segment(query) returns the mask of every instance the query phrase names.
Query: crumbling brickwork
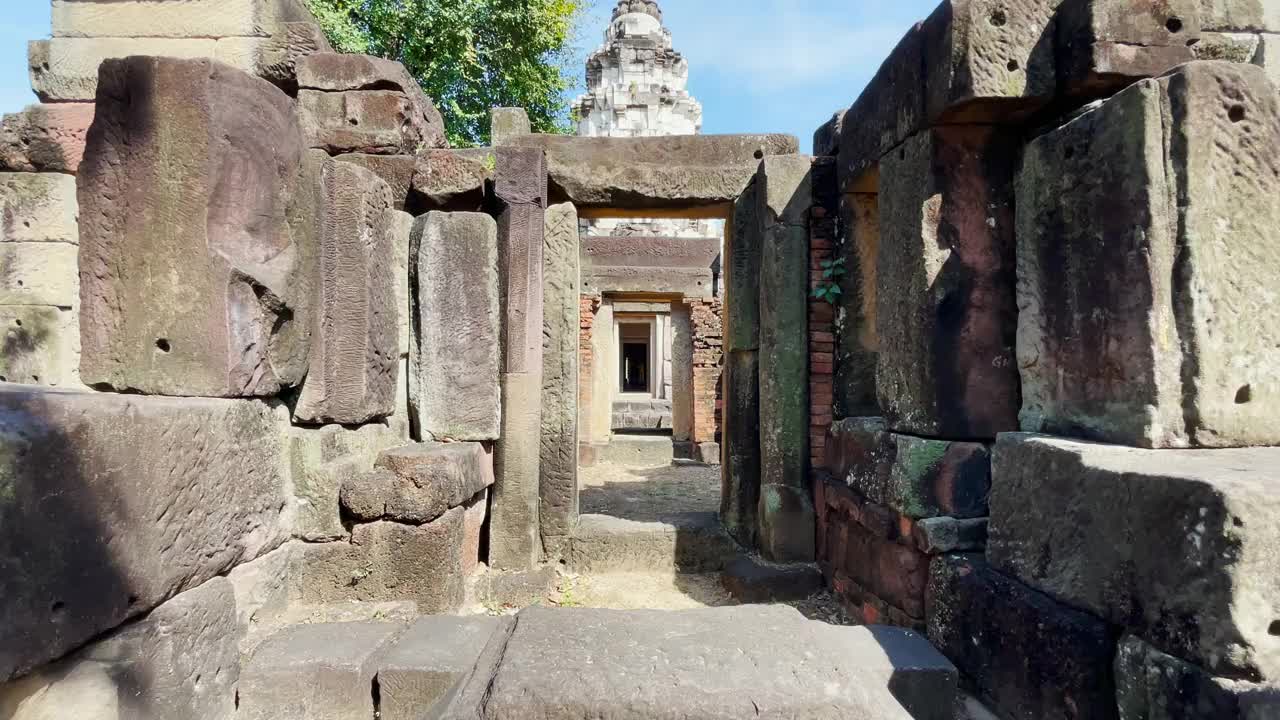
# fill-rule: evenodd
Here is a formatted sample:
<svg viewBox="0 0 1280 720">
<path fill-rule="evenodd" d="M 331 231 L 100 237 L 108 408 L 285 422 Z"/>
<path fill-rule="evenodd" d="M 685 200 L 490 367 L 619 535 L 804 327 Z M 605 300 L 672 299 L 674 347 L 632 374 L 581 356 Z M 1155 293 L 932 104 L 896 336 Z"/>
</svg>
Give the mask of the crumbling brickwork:
<svg viewBox="0 0 1280 720">
<path fill-rule="evenodd" d="M 719 442 L 721 409 L 721 380 L 723 345 L 722 303 L 721 298 L 703 298 L 688 301 L 691 312 L 691 322 L 694 347 L 693 360 L 693 433 L 692 440 L 695 444 Z"/>
</svg>

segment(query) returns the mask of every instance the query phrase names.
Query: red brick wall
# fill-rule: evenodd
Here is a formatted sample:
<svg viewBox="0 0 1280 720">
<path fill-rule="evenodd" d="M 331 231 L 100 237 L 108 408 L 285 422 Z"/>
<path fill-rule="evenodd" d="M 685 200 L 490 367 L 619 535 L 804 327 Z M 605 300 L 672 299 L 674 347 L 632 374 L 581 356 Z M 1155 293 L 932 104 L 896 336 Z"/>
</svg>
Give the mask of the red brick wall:
<svg viewBox="0 0 1280 720">
<path fill-rule="evenodd" d="M 600 295 L 581 295 L 580 302 L 579 389 L 579 408 L 590 408 L 593 395 L 593 367 L 594 355 L 592 347 L 592 336 L 595 316 L 600 307 L 602 299 Z M 588 429 L 580 426 L 579 431 L 580 437 L 588 434 Z"/>
<path fill-rule="evenodd" d="M 693 431 L 691 440 L 695 443 L 717 442 L 721 426 L 722 401 L 720 391 L 723 350 L 723 308 L 721 299 L 717 298 L 687 299 L 690 311 L 693 346 Z"/>
<path fill-rule="evenodd" d="M 822 263 L 833 258 L 836 239 L 838 214 L 816 201 L 810 213 L 810 253 L 811 263 L 809 313 L 810 389 L 810 437 L 811 467 L 820 467 L 823 462 L 827 431 L 832 424 L 834 413 L 834 359 L 835 347 L 834 324 L 835 307 L 826 301 L 814 298 L 811 292 L 824 282 Z M 824 175 L 815 169 L 815 185 Z"/>
</svg>

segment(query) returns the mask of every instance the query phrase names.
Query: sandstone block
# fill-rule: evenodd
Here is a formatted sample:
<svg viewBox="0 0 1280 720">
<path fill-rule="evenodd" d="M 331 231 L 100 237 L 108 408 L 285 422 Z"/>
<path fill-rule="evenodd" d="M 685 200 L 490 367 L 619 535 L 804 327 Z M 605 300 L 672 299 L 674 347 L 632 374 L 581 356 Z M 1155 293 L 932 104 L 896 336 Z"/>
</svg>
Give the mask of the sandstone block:
<svg viewBox="0 0 1280 720">
<path fill-rule="evenodd" d="M 1231 33 L 1203 32 L 1200 36 L 1199 41 L 1191 47 L 1196 59 L 1204 60 L 1221 60 L 1244 63 L 1253 63 L 1266 67 L 1259 56 L 1263 36 L 1249 33 Z"/>
<path fill-rule="evenodd" d="M 1269 34 L 1262 37 L 1258 55 L 1254 62 L 1259 61 L 1274 86 L 1280 89 L 1280 35 Z"/>
<path fill-rule="evenodd" d="M 50 306 L 68 308 L 78 305 L 79 285 L 77 265 L 79 251 L 75 245 L 61 242 L 0 242 L 0 305 Z"/>
<path fill-rule="evenodd" d="M 1201 0 L 1199 4 L 1201 22 L 1205 30 L 1220 31 L 1225 30 L 1275 32 L 1280 31 L 1280 8 L 1264 0 Z"/>
<path fill-rule="evenodd" d="M 425 207 L 435 209 L 479 210 L 484 200 L 486 180 L 491 179 L 493 171 L 488 167 L 489 158 L 496 158 L 489 149 L 481 148 L 469 150 L 427 150 L 418 157 L 411 185 L 411 199 Z"/>
<path fill-rule="evenodd" d="M 236 715 L 236 683 L 240 671 L 235 599 L 229 581 L 217 577 L 198 588 L 183 593 L 155 609 L 143 619 L 57 663 L 0 688 L 0 713 L 14 720 L 36 720 L 71 716 L 93 720 L 164 720 L 181 717 L 214 720 L 232 720 Z"/>
<path fill-rule="evenodd" d="M 490 491 L 486 489 L 470 500 L 464 507 L 462 559 L 463 573 L 465 577 L 470 578 L 476 573 L 483 558 L 481 554 L 484 535 L 484 526 L 488 516 L 489 495 Z"/>
<path fill-rule="evenodd" d="M 578 516 L 577 428 L 580 327 L 579 277 L 580 268 L 578 215 L 571 203 L 548 206 L 545 217 L 543 281 L 544 285 L 542 405 L 540 468 L 540 526 L 543 537 L 565 537 L 571 534 Z"/>
<path fill-rule="evenodd" d="M 390 189 L 374 174 L 350 163 L 336 162 L 312 152 L 307 159 L 308 166 L 319 164 L 321 216 L 318 251 L 319 261 L 318 294 L 308 373 L 293 415 L 296 421 L 307 424 L 337 423 L 352 426 L 393 414 L 399 365 L 399 313 L 395 287 L 395 252 L 396 216 L 390 213 Z"/>
<path fill-rule="evenodd" d="M 409 524 L 421 524 L 433 521 L 450 509 L 460 507 L 493 484 L 494 480 L 491 457 L 480 444 L 473 443 L 450 443 L 413 445 L 383 452 L 378 459 L 373 472 L 357 473 L 347 478 L 342 486 L 341 497 L 342 505 L 350 517 L 363 521 L 389 520 Z"/>
<path fill-rule="evenodd" d="M 272 622 L 287 609 L 289 600 L 289 574 L 296 561 L 300 543 L 289 542 L 253 561 L 237 566 L 226 576 L 231 585 L 235 600 L 235 619 L 242 653 L 249 651 L 260 643 L 260 635 L 273 626 Z"/>
<path fill-rule="evenodd" d="M 509 619 L 493 617 L 424 617 L 413 623 L 378 660 L 377 680 L 380 691 L 380 717 L 384 720 L 417 720 L 423 717 L 436 717 L 460 685 L 473 671 L 490 637 L 506 630 Z"/>
<path fill-rule="evenodd" d="M 0 583 L 5 602 L 0 632 L 0 678 L 8 679 L 57 657 L 186 589 L 190 589 L 278 546 L 286 536 L 280 521 L 285 501 L 279 414 L 260 402 L 204 399 L 174 399 L 27 389 L 0 385 L 0 456 L 7 459 L 0 471 L 0 556 L 10 559 Z"/>
<path fill-rule="evenodd" d="M 493 146 L 508 144 L 508 140 L 513 137 L 532 134 L 531 124 L 526 110 L 522 108 L 493 108 L 491 112 L 491 142 Z"/>
<path fill-rule="evenodd" d="M 411 214 L 396 209 L 386 210 L 381 220 L 382 231 L 390 237 L 394 259 L 393 284 L 397 316 L 398 338 L 398 357 L 405 359 L 409 358 L 411 347 L 412 308 L 410 282 L 410 273 L 412 238 L 415 219 Z M 407 372 L 397 376 L 397 388 L 403 387 L 407 388 Z"/>
<path fill-rule="evenodd" d="M 1006 435 L 995 447 L 988 559 L 996 567 L 1063 601 L 1133 630 L 1160 649 L 1191 661 L 1220 676 L 1274 680 L 1280 676 L 1280 639 L 1272 632 L 1280 612 L 1280 580 L 1272 563 L 1280 538 L 1275 519 L 1280 510 L 1273 491 L 1280 452 L 1274 449 L 1153 451 L 1034 436 Z"/>
<path fill-rule="evenodd" d="M 784 155 L 798 152 L 798 139 L 784 135 L 698 135 L 634 138 L 592 138 L 534 134 L 512 137 L 508 145 L 546 150 L 548 174 L 558 197 L 573 203 L 580 211 L 587 207 L 626 208 L 654 207 L 666 210 L 728 203 L 738 197 L 756 172 L 761 158 L 771 155 Z"/>
<path fill-rule="evenodd" d="M 957 126 L 932 129 L 914 136 L 884 158 L 880 168 L 880 240 L 877 274 L 878 398 L 893 431 L 948 438 L 992 438 L 998 433 L 1016 428 L 1019 396 L 1014 354 L 1016 323 L 1013 180 L 1014 144 L 1004 132 L 992 127 Z"/>
<path fill-rule="evenodd" d="M 0 328 L 3 332 L 3 350 L 0 354 L 0 382 L 71 387 L 79 385 L 79 358 L 80 352 L 78 315 L 72 310 L 39 306 L 0 306 Z"/>
<path fill-rule="evenodd" d="M 763 220 L 760 216 L 759 180 L 751 183 L 734 202 L 734 214 L 730 229 L 731 235 L 725 239 L 724 276 L 725 298 L 724 347 L 727 352 L 742 351 L 754 351 L 759 349 L 760 324 L 760 271 L 763 236 Z"/>
<path fill-rule="evenodd" d="M 91 102 L 95 100 L 99 79 L 99 67 L 104 61 L 142 55 L 186 59 L 215 57 L 216 40 L 211 38 L 186 38 L 180 39 L 158 38 L 55 38 L 51 40 L 38 40 L 30 42 L 28 51 L 29 67 L 32 88 L 42 102 L 50 103 L 74 101 Z"/>
<path fill-rule="evenodd" d="M 18 173 L 0 173 L 0 243 L 15 242 L 60 242 L 74 245 L 78 243 L 78 219 L 75 178 L 67 175 L 26 171 Z M 4 143 L 5 129 L 0 129 L 0 144 Z M 21 118 L 26 116 L 6 116 L 5 128 L 9 128 L 8 119 L 12 117 Z M 50 268 L 52 274 L 62 268 Z"/>
<path fill-rule="evenodd" d="M 417 209 L 418 202 L 409 203 L 410 189 L 415 171 L 421 161 L 417 157 L 410 155 L 378 155 L 363 153 L 352 153 L 337 156 L 335 159 L 356 164 L 372 172 L 386 182 L 391 190 L 392 206 L 397 210 L 403 211 L 408 209 L 411 213 Z"/>
<path fill-rule="evenodd" d="M 1280 395 L 1280 326 L 1272 322 L 1265 298 L 1249 288 L 1265 286 L 1280 261 L 1272 230 L 1280 219 L 1280 159 L 1259 149 L 1280 141 L 1280 101 L 1261 70 L 1251 65 L 1193 62 L 1162 79 L 1144 81 L 1028 146 L 1018 184 L 1018 357 L 1023 383 L 1022 428 L 1149 447 L 1256 445 L 1280 441 L 1280 425 L 1268 410 Z"/>
<path fill-rule="evenodd" d="M 837 416 L 854 417 L 880 414 L 876 390 L 876 370 L 879 341 L 877 333 L 877 265 L 880 237 L 878 196 L 872 193 L 849 193 L 841 196 L 839 208 L 843 231 L 836 257 L 844 262 L 845 275 L 840 285 L 842 293 L 835 304 L 836 360 L 834 379 L 834 403 Z"/>
<path fill-rule="evenodd" d="M 464 509 L 454 508 L 429 524 L 418 526 L 387 522 L 378 522 L 354 526 L 350 541 L 303 547 L 293 572 L 291 599 L 305 603 L 413 601 L 422 614 L 456 613 L 464 599 L 463 525 Z"/>
<path fill-rule="evenodd" d="M 1160 75 L 1172 68 L 1195 59 L 1195 47 L 1201 40 L 1200 0 L 1176 0 L 1135 6 L 1122 0 L 1070 0 L 1061 5 L 1056 33 L 1059 75 L 1064 91 L 1079 94 L 1104 95 L 1124 87 L 1138 79 Z"/>
<path fill-rule="evenodd" d="M 227 37 L 217 40 L 213 56 L 220 61 L 264 78 L 291 93 L 296 93 L 298 85 L 297 78 L 298 66 L 307 56 L 322 52 L 332 52 L 332 48 L 319 25 L 314 22 L 290 22 L 284 24 L 270 37 Z"/>
<path fill-rule="evenodd" d="M 302 150 L 290 97 L 268 83 L 212 61 L 163 58 L 132 58 L 103 65 L 103 93 L 79 174 L 81 307 L 84 382 L 156 394 L 219 396 L 269 396 L 298 383 L 304 375 L 311 336 L 312 277 L 315 259 L 314 220 L 297 211 L 295 200 Z"/>
<path fill-rule="evenodd" d="M 1066 720 L 1081 718 L 1117 719 L 1111 664 L 1117 641 L 1106 623 L 1093 616 L 1064 606 L 991 569 L 981 558 L 955 555 L 939 557 L 933 561 L 928 593 L 928 635 L 931 642 L 970 680 L 980 697 L 999 711 L 1002 717 Z"/>
<path fill-rule="evenodd" d="M 885 441 L 887 426 L 883 418 L 873 417 L 852 417 L 835 421 L 828 430 L 824 450 L 824 467 L 836 481 L 846 485 L 851 474 L 859 469 L 875 466 L 878 462 L 877 453 Z"/>
<path fill-rule="evenodd" d="M 912 519 L 938 517 L 973 518 L 986 516 L 988 512 L 987 500 L 991 486 L 990 451 L 982 444 L 933 440 L 885 432 L 868 461 L 854 465 L 845 479 L 852 488 L 873 502 L 886 506 Z"/>
<path fill-rule="evenodd" d="M 202 38 L 236 36 L 270 36 L 284 22 L 314 21 L 301 0 L 172 0 L 168 2 L 147 2 L 140 0 L 53 0 L 52 19 L 54 37 L 85 37 L 128 38 L 135 37 Z"/>
<path fill-rule="evenodd" d="M 1159 651 L 1135 636 L 1128 636 L 1120 643 L 1114 665 L 1117 686 L 1116 697 L 1121 717 L 1149 720 L 1245 720 L 1270 717 L 1280 712 L 1280 686 L 1251 684 L 1213 677 L 1191 664 Z"/>
<path fill-rule="evenodd" d="M 323 542 L 347 537 L 349 533 L 342 521 L 339 498 L 342 485 L 347 479 L 369 471 L 381 451 L 402 445 L 407 439 L 407 434 L 388 424 L 368 424 L 355 429 L 337 425 L 312 428 L 293 426 L 287 430 L 288 454 L 292 486 L 291 516 L 293 536 L 308 542 Z"/>
<path fill-rule="evenodd" d="M 761 466 L 760 473 L 759 540 L 767 558 L 777 561 L 809 561 L 813 560 L 813 510 L 807 487 L 809 409 L 808 396 L 808 297 L 809 249 L 808 216 L 812 204 L 811 159 L 805 156 L 765 157 L 756 180 L 762 234 L 760 267 L 759 434 Z M 794 522 L 804 522 L 807 517 L 809 528 L 787 526 Z"/>
<path fill-rule="evenodd" d="M 733 351 L 726 354 L 723 379 L 725 400 L 722 436 L 724 459 L 721 496 L 720 518 L 727 532 L 744 547 L 755 547 L 758 529 L 757 514 L 760 494 L 761 450 L 759 428 L 759 380 L 758 353 L 751 351 Z"/>
<path fill-rule="evenodd" d="M 837 628 L 806 620 L 791 608 L 748 606 L 675 612 L 532 608 L 521 613 L 491 684 L 486 709 L 493 718 L 552 717 L 652 717 L 665 715 L 723 720 L 754 716 L 802 717 L 817 720 L 866 717 L 939 719 L 951 717 L 955 678 L 954 669 L 917 635 L 886 628 Z"/>
<path fill-rule="evenodd" d="M 262 643 L 244 668 L 238 689 L 239 707 L 236 716 L 256 720 L 276 720 L 282 718 L 307 718 L 311 720 L 343 720 L 374 715 L 373 687 L 380 657 L 404 629 L 402 625 L 390 623 L 334 623 L 293 626 Z"/>
<path fill-rule="evenodd" d="M 502 410 L 499 382 L 501 315 L 499 287 L 497 226 L 489 216 L 477 213 L 430 213 L 416 220 L 412 234 L 411 276 L 414 298 L 410 383 L 411 411 L 416 436 L 424 439 L 474 441 L 496 440 L 499 436 Z"/>
<path fill-rule="evenodd" d="M 412 106 L 412 116 L 410 120 L 419 136 L 419 145 L 406 146 L 406 154 L 415 155 L 422 149 L 447 147 L 443 119 L 433 103 L 422 91 L 416 80 L 411 77 L 404 66 L 398 62 L 366 55 L 326 52 L 311 54 L 301 61 L 298 67 L 298 84 L 300 88 L 336 92 L 376 90 L 395 90 L 407 96 Z"/>
<path fill-rule="evenodd" d="M 917 547 L 927 554 L 939 554 L 943 553 L 981 551 L 986 547 L 989 518 L 958 519 L 949 517 L 924 518 L 913 525 L 913 534 Z"/>
<path fill-rule="evenodd" d="M 0 170 L 23 172 L 56 172 L 73 174 L 77 171 L 85 149 L 85 137 L 94 115 L 94 105 L 90 103 L 33 104 L 21 112 L 6 114 L 0 122 Z"/>
<path fill-rule="evenodd" d="M 815 131 L 813 139 L 813 152 L 816 157 L 835 157 L 838 153 L 841 127 L 846 110 L 841 110 L 834 113 L 832 117 Z"/>
<path fill-rule="evenodd" d="M 919 129 L 925 119 L 925 74 L 924 35 L 919 23 L 907 31 L 846 113 L 841 127 L 837 165 L 841 190 L 852 193 L 889 151 Z"/>
<path fill-rule="evenodd" d="M 304 140 L 308 147 L 322 149 L 331 154 L 353 153 L 413 155 L 419 146 L 429 141 L 429 127 L 409 96 L 402 92 L 387 90 L 371 90 L 336 92 L 301 90 L 298 96 L 299 112 Z"/>
<path fill-rule="evenodd" d="M 539 482 L 540 478 L 541 374 L 525 374 L 503 373 L 501 377 L 502 395 L 502 434 L 495 451 L 495 485 L 492 492 L 490 531 L 490 566 L 500 570 L 528 570 L 538 563 L 541 553 L 539 512 L 540 508 Z"/>
</svg>

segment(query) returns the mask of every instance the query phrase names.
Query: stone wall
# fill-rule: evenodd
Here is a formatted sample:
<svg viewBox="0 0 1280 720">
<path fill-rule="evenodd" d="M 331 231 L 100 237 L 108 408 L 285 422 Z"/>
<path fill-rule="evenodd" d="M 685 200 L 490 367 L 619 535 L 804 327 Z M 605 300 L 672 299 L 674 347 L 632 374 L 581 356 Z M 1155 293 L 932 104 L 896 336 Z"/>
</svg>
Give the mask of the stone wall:
<svg viewBox="0 0 1280 720">
<path fill-rule="evenodd" d="M 847 268 L 835 314 L 835 415 L 815 478 L 819 564 L 836 594 L 862 619 L 919 628 L 957 665 L 968 688 L 1005 718 L 1249 718 L 1280 713 L 1280 690 L 1273 666 L 1276 568 L 1254 569 L 1280 518 L 1265 493 L 1280 436 L 1275 425 L 1273 315 L 1258 304 L 1277 265 L 1275 167 L 1280 99 L 1264 50 L 1280 19 L 1257 2 L 1134 4 L 1085 0 L 991 7 L 950 1 L 905 36 L 856 103 L 815 133 L 815 148 L 835 159 L 840 175 L 828 185 L 840 198 L 838 251 Z"/>
</svg>

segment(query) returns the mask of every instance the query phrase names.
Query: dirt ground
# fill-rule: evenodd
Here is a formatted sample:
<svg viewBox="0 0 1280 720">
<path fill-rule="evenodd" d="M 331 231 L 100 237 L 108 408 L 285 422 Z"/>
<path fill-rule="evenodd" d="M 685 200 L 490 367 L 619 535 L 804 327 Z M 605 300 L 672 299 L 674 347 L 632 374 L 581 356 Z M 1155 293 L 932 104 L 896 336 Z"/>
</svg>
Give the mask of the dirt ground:
<svg viewBox="0 0 1280 720">
<path fill-rule="evenodd" d="M 601 514 L 639 521 L 658 521 L 675 514 L 693 512 L 715 512 L 719 510 L 721 489 L 720 468 L 693 464 L 683 464 L 652 468 L 639 468 L 603 464 L 580 469 L 580 512 L 584 514 Z"/>
</svg>

